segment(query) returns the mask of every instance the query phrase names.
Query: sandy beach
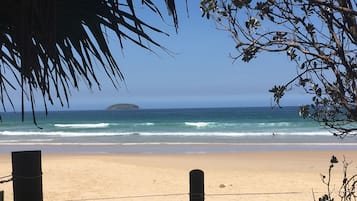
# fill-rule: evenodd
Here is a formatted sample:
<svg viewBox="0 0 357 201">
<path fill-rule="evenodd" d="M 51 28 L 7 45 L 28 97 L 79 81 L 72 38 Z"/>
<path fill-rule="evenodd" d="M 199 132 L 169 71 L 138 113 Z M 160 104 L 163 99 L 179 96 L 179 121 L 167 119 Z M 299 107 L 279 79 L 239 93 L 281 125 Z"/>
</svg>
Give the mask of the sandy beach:
<svg viewBox="0 0 357 201">
<path fill-rule="evenodd" d="M 284 201 L 289 200 L 313 200 L 312 191 L 316 192 L 316 199 L 327 190 L 320 180 L 320 173 L 326 174 L 331 155 L 336 155 L 341 162 L 344 157 L 349 161 L 357 160 L 357 151 L 274 151 L 260 152 L 254 152 L 194 154 L 66 154 L 42 153 L 43 180 L 44 200 L 49 201 L 61 201 L 128 200 L 151 200 L 168 201 L 189 200 L 188 194 L 189 190 L 189 171 L 193 169 L 202 169 L 205 173 L 205 181 L 206 201 L 250 200 Z M 0 155 L 0 176 L 11 174 L 11 153 Z M 12 201 L 12 182 L 0 184 L 0 190 L 5 190 L 5 201 Z M 342 164 L 338 163 L 333 173 L 336 191 L 341 181 Z M 357 173 L 357 163 L 352 163 L 350 167 L 350 173 Z"/>
</svg>

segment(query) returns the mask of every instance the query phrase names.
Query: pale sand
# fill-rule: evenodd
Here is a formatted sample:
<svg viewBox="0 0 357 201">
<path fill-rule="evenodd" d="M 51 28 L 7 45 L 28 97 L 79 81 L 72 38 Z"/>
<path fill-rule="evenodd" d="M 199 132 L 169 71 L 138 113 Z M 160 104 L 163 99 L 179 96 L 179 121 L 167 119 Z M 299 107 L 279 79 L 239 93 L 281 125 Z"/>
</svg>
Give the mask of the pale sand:
<svg viewBox="0 0 357 201">
<path fill-rule="evenodd" d="M 44 201 L 87 200 L 131 200 L 188 201 L 189 177 L 189 171 L 198 168 L 205 171 L 206 201 L 255 200 L 279 201 L 298 200 L 313 201 L 312 188 L 316 193 L 316 197 L 320 196 L 326 189 L 320 179 L 320 173 L 327 173 L 330 158 L 334 153 L 341 161 L 344 155 L 348 160 L 357 160 L 357 151 L 295 151 L 286 152 L 253 152 L 218 154 L 190 154 L 164 155 L 137 154 L 133 155 L 109 154 L 96 155 L 62 154 L 42 154 Z M 0 177 L 11 173 L 11 159 L 10 154 L 1 154 L 0 159 Z M 4 184 L 0 184 L 0 190 L 5 190 L 5 201 L 12 201 L 12 182 Z M 342 166 L 340 162 L 334 171 L 335 178 L 341 181 Z M 168 196 L 129 198 L 123 199 L 128 196 L 157 195 L 165 194 L 185 194 Z M 296 194 L 252 195 L 252 193 L 283 193 L 285 192 L 297 192 Z M 350 172 L 357 173 L 357 162 L 351 165 Z M 239 194 L 237 195 L 216 196 L 212 194 Z"/>
</svg>

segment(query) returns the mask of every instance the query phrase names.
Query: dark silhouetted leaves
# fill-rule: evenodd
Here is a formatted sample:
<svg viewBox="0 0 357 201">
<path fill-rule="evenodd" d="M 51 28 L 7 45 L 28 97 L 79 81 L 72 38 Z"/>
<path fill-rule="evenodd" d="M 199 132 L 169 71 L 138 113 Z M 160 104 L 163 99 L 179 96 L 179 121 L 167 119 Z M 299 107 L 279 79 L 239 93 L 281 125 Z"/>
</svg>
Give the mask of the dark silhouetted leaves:
<svg viewBox="0 0 357 201">
<path fill-rule="evenodd" d="M 167 34 L 136 14 L 135 5 L 141 4 L 150 11 L 161 18 L 163 17 L 159 8 L 157 1 L 146 0 L 138 1 L 127 0 L 123 1 L 111 0 L 2 0 L 0 10 L 0 56 L 1 60 L 0 89 L 0 99 L 4 107 L 6 98 L 11 103 L 13 97 L 9 97 L 8 88 L 17 89 L 22 93 L 22 105 L 24 105 L 24 99 L 30 100 L 34 112 L 35 93 L 39 91 L 43 98 L 44 105 L 47 112 L 47 103 L 54 104 L 53 99 L 58 99 L 61 105 L 68 103 L 71 88 L 79 88 L 79 82 L 83 82 L 90 88 L 96 86 L 100 89 L 100 81 L 97 75 L 97 67 L 101 68 L 116 87 L 124 78 L 114 57 L 109 47 L 108 32 L 118 38 L 118 46 L 124 47 L 124 39 L 152 52 L 152 47 L 164 48 L 151 36 L 156 33 Z M 174 0 L 161 0 L 166 6 L 176 29 L 178 28 L 178 19 Z M 15 78 L 16 82 L 11 84 L 6 78 L 10 74 Z M 4 68 L 8 69 L 6 76 Z"/>
</svg>

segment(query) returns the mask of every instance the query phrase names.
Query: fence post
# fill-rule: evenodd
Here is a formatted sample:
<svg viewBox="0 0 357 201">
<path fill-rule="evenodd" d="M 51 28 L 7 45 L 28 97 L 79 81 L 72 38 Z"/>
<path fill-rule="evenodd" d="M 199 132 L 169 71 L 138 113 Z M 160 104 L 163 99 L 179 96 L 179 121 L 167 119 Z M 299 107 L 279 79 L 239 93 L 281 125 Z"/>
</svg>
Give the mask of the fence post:
<svg viewBox="0 0 357 201">
<path fill-rule="evenodd" d="M 41 151 L 22 151 L 20 152 L 12 152 L 12 161 L 13 181 L 13 185 L 14 201 L 43 201 L 42 184 L 42 179 L 41 156 Z"/>
<path fill-rule="evenodd" d="M 195 169 L 197 170 L 194 170 L 190 171 L 190 201 L 204 201 L 204 172 L 201 170 Z"/>
<path fill-rule="evenodd" d="M 4 191 L 0 191 L 0 201 L 4 201 Z"/>
</svg>

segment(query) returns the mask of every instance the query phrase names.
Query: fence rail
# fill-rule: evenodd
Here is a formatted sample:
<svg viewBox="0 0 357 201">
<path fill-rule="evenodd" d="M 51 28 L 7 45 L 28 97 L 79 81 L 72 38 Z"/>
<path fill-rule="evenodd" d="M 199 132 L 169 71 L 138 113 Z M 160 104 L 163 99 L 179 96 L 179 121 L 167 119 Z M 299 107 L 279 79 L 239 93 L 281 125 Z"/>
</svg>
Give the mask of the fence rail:
<svg viewBox="0 0 357 201">
<path fill-rule="evenodd" d="M 0 184 L 12 181 L 13 185 L 14 201 L 43 201 L 42 186 L 41 151 L 26 151 L 24 152 L 13 152 L 12 155 L 13 174 L 0 177 Z M 169 197 L 180 196 L 188 196 L 190 201 L 204 201 L 206 197 L 215 197 L 238 196 L 253 196 L 276 195 L 306 194 L 308 192 L 261 192 L 239 193 L 211 194 L 205 193 L 204 182 L 204 171 L 196 169 L 189 172 L 190 179 L 189 182 L 189 193 L 154 194 L 150 195 L 113 196 L 92 198 L 87 198 L 64 200 L 67 201 L 93 201 L 134 199 L 141 198 Z M 0 190 L 0 201 L 4 201 L 4 192 Z M 313 194 L 318 192 L 310 192 Z"/>
<path fill-rule="evenodd" d="M 0 184 L 6 183 L 12 181 L 13 179 L 12 174 L 10 175 L 0 177 Z"/>
<path fill-rule="evenodd" d="M 89 201 L 106 200 L 115 200 L 128 199 L 145 198 L 165 197 L 180 196 L 189 195 L 189 193 L 177 193 L 175 194 L 161 194 L 145 195 L 141 195 L 127 196 L 109 197 L 94 198 L 76 199 L 64 200 L 67 201 Z"/>
<path fill-rule="evenodd" d="M 80 199 L 74 199 L 64 200 L 67 201 L 91 201 L 110 200 L 116 200 L 129 199 L 146 198 L 165 197 L 184 196 L 190 196 L 190 193 L 175 193 L 171 194 L 162 194 L 142 195 L 124 196 L 120 196 L 114 197 L 116 196 L 108 197 L 86 198 Z M 236 196 L 253 196 L 272 195 L 282 195 L 301 194 L 305 194 L 308 192 L 259 192 L 255 193 L 253 192 L 251 193 L 237 193 L 217 194 L 204 194 L 204 197 L 217 197 Z"/>
</svg>

